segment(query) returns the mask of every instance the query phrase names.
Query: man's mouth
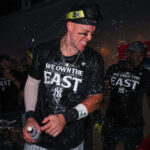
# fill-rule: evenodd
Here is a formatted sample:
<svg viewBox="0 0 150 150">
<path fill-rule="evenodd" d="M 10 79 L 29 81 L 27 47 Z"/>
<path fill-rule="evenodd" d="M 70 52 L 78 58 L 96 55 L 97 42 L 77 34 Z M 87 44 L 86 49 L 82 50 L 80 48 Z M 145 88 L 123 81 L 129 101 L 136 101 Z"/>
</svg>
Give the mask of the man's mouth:
<svg viewBox="0 0 150 150">
<path fill-rule="evenodd" d="M 88 45 L 87 44 L 87 42 L 81 41 L 80 43 L 84 46 Z"/>
</svg>

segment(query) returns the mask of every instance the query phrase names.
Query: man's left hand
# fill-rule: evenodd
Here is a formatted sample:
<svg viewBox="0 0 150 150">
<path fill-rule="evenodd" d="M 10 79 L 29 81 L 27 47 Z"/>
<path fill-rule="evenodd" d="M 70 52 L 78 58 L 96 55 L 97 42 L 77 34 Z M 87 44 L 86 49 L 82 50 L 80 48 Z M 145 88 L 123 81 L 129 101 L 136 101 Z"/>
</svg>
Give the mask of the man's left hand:
<svg viewBox="0 0 150 150">
<path fill-rule="evenodd" d="M 50 115 L 43 120 L 42 123 L 45 124 L 45 125 L 41 127 L 41 130 L 50 135 L 53 137 L 55 137 L 59 135 L 62 131 L 63 130 L 66 123 L 64 118 L 62 114 L 57 114 L 55 115 Z"/>
</svg>

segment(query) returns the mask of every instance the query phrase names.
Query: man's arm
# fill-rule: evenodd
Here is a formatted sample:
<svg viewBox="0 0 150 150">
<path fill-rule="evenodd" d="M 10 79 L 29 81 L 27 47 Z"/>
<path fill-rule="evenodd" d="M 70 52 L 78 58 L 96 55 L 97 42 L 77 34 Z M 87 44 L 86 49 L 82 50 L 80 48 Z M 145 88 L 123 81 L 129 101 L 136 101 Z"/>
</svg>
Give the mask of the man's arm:
<svg viewBox="0 0 150 150">
<path fill-rule="evenodd" d="M 103 94 L 95 94 L 93 95 L 89 95 L 87 99 L 85 99 L 82 103 L 87 109 L 88 110 L 88 114 L 92 113 L 93 112 L 98 109 L 99 109 L 100 106 L 103 98 Z"/>
<path fill-rule="evenodd" d="M 44 131 L 48 134 L 54 137 L 55 137 L 61 133 L 64 128 L 64 126 L 68 123 L 73 122 L 77 120 L 79 120 L 86 117 L 86 116 L 94 111 L 100 107 L 101 102 L 103 98 L 103 94 L 95 94 L 93 95 L 89 95 L 87 99 L 86 99 L 81 103 L 76 106 L 63 114 L 51 115 L 50 115 L 43 120 L 42 123 L 45 124 L 42 128 L 41 126 L 41 130 Z"/>
<path fill-rule="evenodd" d="M 26 112 L 31 111 L 35 111 L 35 109 L 37 101 L 38 90 L 39 86 L 40 80 L 37 80 L 33 78 L 30 76 L 28 76 L 25 86 L 24 92 L 24 96 L 25 106 Z"/>
<path fill-rule="evenodd" d="M 34 127 L 38 129 L 37 130 L 41 133 L 41 131 L 40 127 L 35 119 L 35 109 L 37 101 L 38 89 L 40 81 L 35 79 L 30 76 L 29 75 L 25 85 L 24 95 L 25 97 L 24 96 L 25 101 L 26 117 L 26 123 L 23 129 L 23 131 L 24 139 L 30 143 L 34 143 L 35 141 L 31 139 L 30 135 L 28 134 L 27 129 L 30 126 L 36 126 Z"/>
</svg>

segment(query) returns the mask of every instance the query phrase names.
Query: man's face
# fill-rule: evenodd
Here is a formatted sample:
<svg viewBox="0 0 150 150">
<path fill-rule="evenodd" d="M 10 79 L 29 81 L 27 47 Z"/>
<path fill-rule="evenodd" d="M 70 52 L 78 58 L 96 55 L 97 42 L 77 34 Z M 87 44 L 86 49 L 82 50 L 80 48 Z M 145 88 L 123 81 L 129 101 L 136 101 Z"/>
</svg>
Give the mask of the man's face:
<svg viewBox="0 0 150 150">
<path fill-rule="evenodd" d="M 129 51 L 130 54 L 128 58 L 128 61 L 130 65 L 134 68 L 137 68 L 141 66 L 146 56 L 146 53 L 130 52 Z"/>
<path fill-rule="evenodd" d="M 70 37 L 70 45 L 74 48 L 79 50 L 80 51 L 84 50 L 87 45 L 88 42 L 92 40 L 93 34 L 95 31 L 96 30 L 96 26 L 88 25 L 78 24 L 70 22 L 72 23 L 70 25 L 71 27 L 69 31 L 70 35 L 69 33 Z"/>
</svg>

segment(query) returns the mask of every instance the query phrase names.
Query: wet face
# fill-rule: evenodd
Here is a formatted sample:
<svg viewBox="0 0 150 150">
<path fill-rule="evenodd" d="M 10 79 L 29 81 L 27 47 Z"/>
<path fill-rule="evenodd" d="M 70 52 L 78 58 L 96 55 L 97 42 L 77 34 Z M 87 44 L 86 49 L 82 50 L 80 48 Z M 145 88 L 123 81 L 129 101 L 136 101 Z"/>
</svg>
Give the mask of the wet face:
<svg viewBox="0 0 150 150">
<path fill-rule="evenodd" d="M 80 51 L 84 50 L 88 43 L 88 42 L 92 40 L 93 34 L 95 32 L 96 28 L 96 26 L 88 25 L 78 24 L 71 22 L 69 22 L 68 25 L 68 30 L 70 42 L 69 42 L 71 47 L 72 47 L 79 50 Z"/>
<path fill-rule="evenodd" d="M 146 57 L 146 53 L 130 52 L 129 53 L 128 58 L 128 62 L 132 68 L 137 68 L 141 66 L 142 65 L 145 58 Z"/>
</svg>

